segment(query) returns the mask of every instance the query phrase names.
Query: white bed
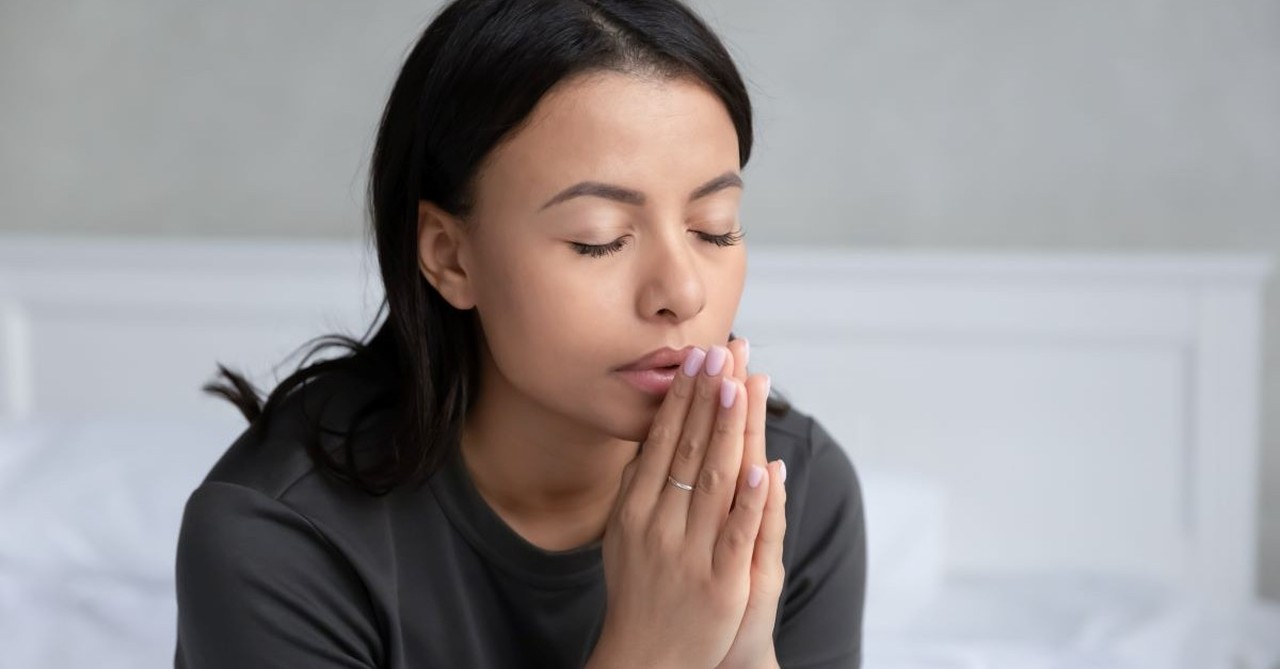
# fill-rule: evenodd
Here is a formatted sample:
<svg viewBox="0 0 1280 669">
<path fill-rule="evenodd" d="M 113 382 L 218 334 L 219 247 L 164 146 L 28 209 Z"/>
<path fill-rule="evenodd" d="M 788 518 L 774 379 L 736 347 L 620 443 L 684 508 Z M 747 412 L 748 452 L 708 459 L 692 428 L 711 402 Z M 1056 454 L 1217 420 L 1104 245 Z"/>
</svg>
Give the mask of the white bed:
<svg viewBox="0 0 1280 669">
<path fill-rule="evenodd" d="M 1071 255 L 836 252 L 752 247 L 747 289 L 735 330 L 752 338 L 753 367 L 773 373 L 775 387 L 830 428 L 860 468 L 867 506 L 870 558 L 864 668 L 870 669 L 978 668 L 1273 669 L 1280 665 L 1280 609 L 1254 598 L 1260 290 L 1270 262 L 1254 255 Z M 298 361 L 270 369 L 306 339 L 332 331 L 361 334 L 381 296 L 361 245 L 337 243 L 0 238 L 0 633 L 6 640 L 5 667 L 131 667 L 171 665 L 173 645 L 172 553 L 184 498 L 243 425 L 229 405 L 199 392 L 218 361 L 244 370 L 266 387 Z"/>
</svg>

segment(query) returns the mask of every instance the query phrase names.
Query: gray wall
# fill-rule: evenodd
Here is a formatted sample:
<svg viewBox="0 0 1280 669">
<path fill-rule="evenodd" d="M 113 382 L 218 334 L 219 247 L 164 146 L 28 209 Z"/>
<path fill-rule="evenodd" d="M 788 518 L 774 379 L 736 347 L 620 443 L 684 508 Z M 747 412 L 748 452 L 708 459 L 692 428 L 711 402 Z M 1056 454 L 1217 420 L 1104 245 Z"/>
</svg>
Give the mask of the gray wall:
<svg viewBox="0 0 1280 669">
<path fill-rule="evenodd" d="M 1039 0 L 896 0 L 818 1 L 704 0 L 695 4 L 725 38 L 752 86 L 759 121 L 757 150 L 748 168 L 743 221 L 757 241 L 906 247 L 1053 250 L 1262 250 L 1280 254 L 1280 0 Z M 0 231 L 119 235 L 360 237 L 364 172 L 377 114 L 403 53 L 439 3 L 383 2 L 374 14 L 364 3 L 318 0 L 171 2 L 141 0 L 41 2 L 11 0 L 0 6 Z M 1280 490 L 1280 290 L 1268 286 L 1260 551 L 1262 592 L 1280 599 Z"/>
</svg>

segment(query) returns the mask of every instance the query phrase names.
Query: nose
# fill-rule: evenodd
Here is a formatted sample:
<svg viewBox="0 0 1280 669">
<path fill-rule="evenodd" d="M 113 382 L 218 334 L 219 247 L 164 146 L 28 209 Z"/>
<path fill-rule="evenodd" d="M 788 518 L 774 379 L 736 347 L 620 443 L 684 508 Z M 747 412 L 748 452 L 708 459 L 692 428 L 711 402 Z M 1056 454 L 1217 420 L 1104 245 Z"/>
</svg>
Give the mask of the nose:
<svg viewBox="0 0 1280 669">
<path fill-rule="evenodd" d="M 658 317 L 678 322 L 691 318 L 702 311 L 706 302 L 706 288 L 703 274 L 705 269 L 700 258 L 691 246 L 691 235 L 681 226 L 670 226 L 663 229 L 675 231 L 648 237 L 640 252 L 646 256 L 641 263 L 642 280 L 638 298 L 641 317 L 647 319 Z"/>
</svg>

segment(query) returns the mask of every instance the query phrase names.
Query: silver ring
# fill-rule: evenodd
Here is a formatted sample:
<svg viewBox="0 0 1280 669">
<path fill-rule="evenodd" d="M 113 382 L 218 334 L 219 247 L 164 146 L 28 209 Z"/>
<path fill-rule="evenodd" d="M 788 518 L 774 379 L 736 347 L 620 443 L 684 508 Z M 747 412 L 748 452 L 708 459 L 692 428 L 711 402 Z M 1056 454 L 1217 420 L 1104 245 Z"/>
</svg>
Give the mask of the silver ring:
<svg viewBox="0 0 1280 669">
<path fill-rule="evenodd" d="M 676 480 L 669 474 L 668 477 L 668 482 L 672 485 L 678 488 L 686 491 L 690 491 L 694 490 L 694 486 L 688 484 L 682 483 Z"/>
</svg>

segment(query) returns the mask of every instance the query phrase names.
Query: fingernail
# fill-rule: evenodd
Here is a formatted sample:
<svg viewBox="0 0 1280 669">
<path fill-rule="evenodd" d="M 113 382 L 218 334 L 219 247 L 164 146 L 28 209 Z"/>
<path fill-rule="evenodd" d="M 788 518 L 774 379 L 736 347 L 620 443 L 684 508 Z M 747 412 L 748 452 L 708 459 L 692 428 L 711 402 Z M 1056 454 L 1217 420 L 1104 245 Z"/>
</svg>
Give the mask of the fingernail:
<svg viewBox="0 0 1280 669">
<path fill-rule="evenodd" d="M 749 340 L 743 337 L 743 365 L 746 366 L 749 362 L 750 347 Z"/>
<path fill-rule="evenodd" d="M 724 366 L 728 352 L 726 348 L 721 346 L 713 346 L 709 351 L 706 359 L 705 370 L 708 375 L 713 376 L 719 374 L 722 370 Z"/>
<path fill-rule="evenodd" d="M 751 488 L 757 488 L 760 484 L 763 478 L 765 471 L 761 466 L 753 464 L 750 468 L 747 479 L 748 486 Z"/>
<path fill-rule="evenodd" d="M 787 472 L 785 461 L 780 461 L 779 474 L 781 484 L 786 482 Z"/>
<path fill-rule="evenodd" d="M 696 375 L 700 369 L 707 354 L 700 348 L 694 348 L 687 356 L 682 368 L 684 374 L 691 377 Z"/>
<path fill-rule="evenodd" d="M 722 379 L 721 398 L 721 403 L 724 408 L 730 408 L 733 404 L 736 398 L 736 385 L 728 378 Z"/>
<path fill-rule="evenodd" d="M 771 387 L 771 376 L 766 376 L 765 386 L 764 391 L 764 396 L 767 398 L 769 395 Z"/>
</svg>

